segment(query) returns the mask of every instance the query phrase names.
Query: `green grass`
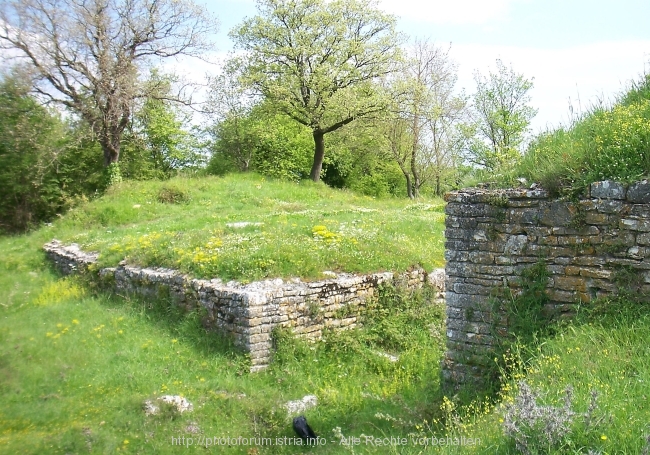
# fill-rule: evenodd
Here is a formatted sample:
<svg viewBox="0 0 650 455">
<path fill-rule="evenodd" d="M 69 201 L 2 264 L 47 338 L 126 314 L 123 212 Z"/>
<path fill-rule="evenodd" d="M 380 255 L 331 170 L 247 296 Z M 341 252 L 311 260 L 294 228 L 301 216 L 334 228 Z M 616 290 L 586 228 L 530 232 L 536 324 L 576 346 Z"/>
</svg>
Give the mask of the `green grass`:
<svg viewBox="0 0 650 455">
<path fill-rule="evenodd" d="M 100 265 L 114 265 L 126 258 L 130 264 L 177 268 L 198 277 L 217 277 L 247 282 L 264 278 L 287 277 L 319 278 L 326 270 L 356 273 L 405 270 L 416 264 L 430 270 L 443 264 L 444 205 L 441 199 L 414 203 L 398 199 L 376 199 L 330 188 L 323 185 L 303 182 L 299 184 L 267 180 L 257 175 L 233 175 L 222 178 L 176 179 L 165 182 L 125 182 L 115 187 L 100 199 L 71 210 L 52 233 L 64 242 L 78 242 L 84 249 L 100 252 Z M 253 223 L 245 227 L 232 226 L 238 222 Z"/>
<path fill-rule="evenodd" d="M 650 450 L 650 350 L 647 342 L 650 332 L 650 308 L 635 308 L 630 312 L 624 308 L 633 305 L 624 301 L 613 301 L 606 304 L 617 307 L 610 310 L 614 317 L 581 318 L 565 326 L 557 336 L 543 342 L 535 356 L 527 361 L 525 371 L 520 369 L 502 386 L 499 402 L 488 413 L 459 411 L 465 418 L 465 423 L 456 433 L 482 439 L 483 444 L 478 450 L 457 452 L 451 450 L 445 453 L 518 454 L 513 441 L 504 436 L 503 421 L 506 405 L 512 402 L 517 393 L 517 382 L 524 380 L 541 394 L 539 405 L 563 406 L 567 386 L 573 389 L 572 409 L 579 413 L 587 413 L 594 391 L 596 395 L 596 406 L 592 413 L 591 426 L 585 425 L 581 416 L 575 416 L 574 422 L 557 445 L 545 448 L 538 453 L 553 454 L 601 453 L 606 454 L 640 454 Z M 522 359 L 514 352 L 508 357 L 511 363 L 520 366 Z M 530 432 L 538 437 L 542 432 L 538 429 Z"/>
<path fill-rule="evenodd" d="M 72 239 L 89 226 L 99 233 L 96 214 L 110 212 L 111 203 L 105 198 L 29 235 L 0 238 L 0 400 L 0 454 L 136 453 L 171 454 L 183 451 L 243 454 L 385 454 L 448 453 L 517 454 L 513 441 L 503 434 L 504 407 L 516 396 L 516 383 L 523 379 L 541 392 L 545 404 L 560 405 L 566 386 L 574 387 L 573 410 L 586 412 L 593 389 L 598 392 L 596 416 L 603 417 L 592 429 L 575 422 L 560 444 L 542 453 L 557 454 L 577 453 L 642 454 L 650 428 L 650 350 L 650 308 L 620 298 L 560 327 L 525 360 L 512 350 L 506 361 L 514 372 L 497 397 L 473 401 L 471 393 L 444 396 L 439 383 L 440 361 L 444 348 L 443 306 L 423 303 L 424 295 L 406 297 L 389 288 L 372 304 L 364 328 L 326 336 L 325 341 L 311 344 L 277 333 L 277 353 L 268 371 L 249 375 L 247 357 L 232 346 L 231 342 L 201 328 L 199 313 L 183 314 L 165 301 L 146 301 L 96 293 L 78 279 L 61 277 L 52 271 L 40 247 L 53 237 Z M 305 413 L 311 425 L 329 444 L 316 448 L 281 446 L 186 449 L 171 445 L 171 437 L 189 436 L 188 427 L 197 426 L 205 436 L 294 437 L 290 422 L 283 410 L 283 403 L 315 393 L 320 405 Z M 157 209 L 122 211 L 137 202 L 117 193 L 110 196 L 121 202 L 113 207 L 119 222 L 107 218 L 102 230 L 137 229 L 168 218 Z M 142 409 L 143 401 L 163 394 L 182 394 L 195 405 L 194 412 L 179 415 L 168 411 L 159 416 L 146 417 Z M 406 437 L 407 446 L 378 448 L 362 444 L 352 447 L 338 444 L 337 427 L 344 436 Z M 413 445 L 411 437 L 461 437 L 481 439 L 480 447 L 438 447 Z M 196 202 L 201 193 L 193 186 L 206 184 L 206 191 L 219 180 L 177 181 L 171 182 L 193 198 L 188 202 L 163 206 L 182 222 L 181 210 Z M 370 208 L 398 210 L 398 202 L 366 200 Z M 155 196 L 163 184 L 152 187 L 133 185 Z M 399 362 L 390 362 L 382 353 L 399 355 Z M 311 186 L 307 191 L 320 192 L 320 187 Z"/>
<path fill-rule="evenodd" d="M 637 82 L 633 83 L 628 91 L 622 94 L 617 102 L 610 106 L 601 105 L 593 107 L 570 124 L 541 134 L 534 139 L 521 159 L 513 168 L 500 170 L 499 175 L 489 175 L 481 170 L 472 178 L 474 184 L 478 181 L 490 181 L 505 187 L 518 185 L 517 178 L 526 178 L 530 183 L 537 182 L 554 195 L 583 195 L 591 183 L 608 179 L 628 183 L 650 176 L 650 75 L 646 75 Z"/>
<path fill-rule="evenodd" d="M 178 453 L 182 449 L 171 445 L 171 436 L 189 435 L 185 429 L 190 425 L 198 426 L 206 436 L 294 437 L 293 429 L 282 407 L 284 402 L 314 393 L 319 399 L 319 406 L 306 414 L 318 434 L 331 439 L 333 427 L 341 427 L 346 432 L 373 434 L 391 433 L 393 422 L 376 416 L 378 412 L 404 421 L 404 429 L 426 412 L 438 389 L 439 360 L 443 347 L 443 306 L 422 303 L 419 297 L 404 300 L 387 288 L 384 299 L 373 304 L 366 329 L 328 335 L 327 341 L 310 345 L 278 333 L 278 353 L 269 371 L 249 375 L 247 358 L 227 341 L 201 327 L 199 314 L 182 314 L 164 301 L 142 301 L 95 293 L 78 280 L 54 275 L 39 248 L 47 231 L 25 236 L 0 239 L 4 260 L 0 265 L 0 299 L 2 303 L 0 328 L 0 454 L 81 453 Z M 180 415 L 171 412 L 147 418 L 141 408 L 144 400 L 165 394 L 181 394 L 194 403 L 194 412 Z M 272 447 L 249 452 L 247 447 L 232 447 L 227 453 L 303 454 L 301 447 Z M 308 452 L 341 453 L 341 446 L 330 444 Z M 391 362 L 377 353 L 388 352 L 401 356 L 399 362 Z"/>
</svg>

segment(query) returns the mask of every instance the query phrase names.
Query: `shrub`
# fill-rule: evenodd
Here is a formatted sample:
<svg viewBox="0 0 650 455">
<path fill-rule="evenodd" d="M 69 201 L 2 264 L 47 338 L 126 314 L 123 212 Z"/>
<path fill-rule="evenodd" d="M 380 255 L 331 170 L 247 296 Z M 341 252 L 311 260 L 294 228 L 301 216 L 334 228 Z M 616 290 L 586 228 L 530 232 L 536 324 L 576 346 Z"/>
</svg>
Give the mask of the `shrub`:
<svg viewBox="0 0 650 455">
<path fill-rule="evenodd" d="M 569 127 L 562 127 L 541 134 L 533 141 L 519 164 L 509 169 L 501 169 L 501 174 L 493 177 L 503 187 L 513 185 L 517 178 L 523 177 L 532 182 L 538 182 L 554 195 L 563 194 L 575 195 L 584 192 L 590 183 L 609 179 L 624 182 L 631 182 L 650 175 L 650 79 L 647 75 L 643 80 L 637 83 L 612 107 L 596 106 Z"/>
<path fill-rule="evenodd" d="M 190 196 L 186 191 L 175 186 L 163 186 L 158 192 L 157 196 L 157 200 L 162 203 L 174 204 L 178 204 L 185 203 L 190 201 Z"/>
<path fill-rule="evenodd" d="M 567 387 L 564 392 L 564 399 L 560 406 L 538 404 L 542 397 L 540 391 L 532 389 L 525 381 L 521 381 L 518 386 L 518 393 L 514 400 L 504 406 L 503 428 L 506 436 L 510 438 L 521 453 L 528 455 L 552 453 L 554 451 L 565 451 L 570 448 L 580 449 L 586 445 L 596 448 L 599 440 L 599 426 L 605 419 L 604 415 L 598 416 L 597 393 L 592 390 L 590 403 L 586 412 L 582 413 L 576 412 L 573 408 L 573 388 Z"/>
</svg>

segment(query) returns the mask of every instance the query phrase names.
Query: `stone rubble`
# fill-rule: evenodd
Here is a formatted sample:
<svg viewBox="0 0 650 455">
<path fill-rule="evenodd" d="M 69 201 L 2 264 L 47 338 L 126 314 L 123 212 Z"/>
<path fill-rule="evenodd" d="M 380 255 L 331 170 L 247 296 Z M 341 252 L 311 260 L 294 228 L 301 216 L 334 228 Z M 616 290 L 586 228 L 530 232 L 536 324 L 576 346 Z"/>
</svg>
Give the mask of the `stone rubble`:
<svg viewBox="0 0 650 455">
<path fill-rule="evenodd" d="M 159 401 L 170 404 L 175 407 L 178 412 L 182 413 L 194 410 L 193 409 L 193 405 L 188 400 L 183 397 L 176 395 L 165 395 L 157 398 L 155 401 Z M 160 406 L 154 403 L 154 400 L 146 400 L 143 405 L 144 411 L 147 416 L 156 415 L 160 412 Z"/>
<path fill-rule="evenodd" d="M 288 416 L 290 417 L 299 415 L 317 406 L 318 400 L 315 395 L 306 395 L 301 399 L 287 402 L 284 406 L 287 411 Z"/>
</svg>

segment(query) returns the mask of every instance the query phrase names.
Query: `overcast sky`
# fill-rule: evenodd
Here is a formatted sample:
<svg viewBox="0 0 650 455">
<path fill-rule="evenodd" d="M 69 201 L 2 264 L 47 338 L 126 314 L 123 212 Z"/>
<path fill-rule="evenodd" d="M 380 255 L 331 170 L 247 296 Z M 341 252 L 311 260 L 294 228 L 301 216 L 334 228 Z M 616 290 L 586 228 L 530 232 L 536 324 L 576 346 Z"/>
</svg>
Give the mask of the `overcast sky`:
<svg viewBox="0 0 650 455">
<path fill-rule="evenodd" d="M 533 122 L 533 132 L 567 122 L 569 115 L 569 102 L 573 103 L 575 110 L 583 109 L 600 98 L 611 101 L 632 79 L 636 79 L 645 71 L 650 71 L 650 0 L 379 0 L 379 7 L 398 16 L 398 28 L 412 37 L 426 38 L 445 46 L 451 43 L 451 56 L 459 65 L 459 88 L 464 87 L 469 94 L 474 90 L 473 73 L 476 69 L 485 74 L 494 67 L 497 58 L 528 78 L 534 78 L 531 103 L 540 110 Z M 232 47 L 227 33 L 245 17 L 257 14 L 254 0 L 211 0 L 208 6 L 219 18 L 222 25 L 217 41 L 219 52 L 226 52 Z"/>
</svg>

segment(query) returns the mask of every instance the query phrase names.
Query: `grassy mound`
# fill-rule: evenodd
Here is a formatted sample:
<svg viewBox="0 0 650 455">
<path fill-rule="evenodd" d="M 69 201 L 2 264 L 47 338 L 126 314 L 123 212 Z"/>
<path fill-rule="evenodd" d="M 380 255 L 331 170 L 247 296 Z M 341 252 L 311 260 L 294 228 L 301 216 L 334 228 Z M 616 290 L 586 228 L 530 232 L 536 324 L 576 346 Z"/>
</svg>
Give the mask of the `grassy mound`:
<svg viewBox="0 0 650 455">
<path fill-rule="evenodd" d="M 539 135 L 533 142 L 519 164 L 513 169 L 505 170 L 500 176 L 484 176 L 486 180 L 497 180 L 498 184 L 504 186 L 517 185 L 516 179 L 523 177 L 530 182 L 537 182 L 554 194 L 581 194 L 592 182 L 610 179 L 622 182 L 632 182 L 650 176 L 650 74 L 636 84 L 627 92 L 611 108 L 601 107 L 594 108 L 569 127 L 564 127 Z"/>
<path fill-rule="evenodd" d="M 444 205 L 440 200 L 416 203 L 395 199 L 378 200 L 308 182 L 298 184 L 268 180 L 252 175 L 231 175 L 223 178 L 175 179 L 165 182 L 127 182 L 115 187 L 104 197 L 69 212 L 58 226 L 57 234 L 63 242 L 77 242 L 86 250 L 100 252 L 100 265 L 114 265 L 126 258 L 130 264 L 145 266 L 162 266 L 176 268 L 198 277 L 216 277 L 248 281 L 266 278 L 298 276 L 308 278 L 320 278 L 323 271 L 368 272 L 391 270 L 405 270 L 416 264 L 430 270 L 443 264 Z"/>
</svg>

